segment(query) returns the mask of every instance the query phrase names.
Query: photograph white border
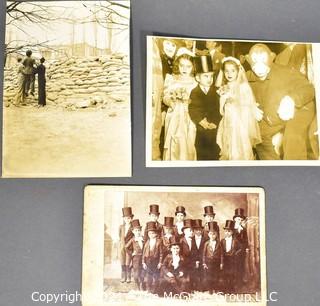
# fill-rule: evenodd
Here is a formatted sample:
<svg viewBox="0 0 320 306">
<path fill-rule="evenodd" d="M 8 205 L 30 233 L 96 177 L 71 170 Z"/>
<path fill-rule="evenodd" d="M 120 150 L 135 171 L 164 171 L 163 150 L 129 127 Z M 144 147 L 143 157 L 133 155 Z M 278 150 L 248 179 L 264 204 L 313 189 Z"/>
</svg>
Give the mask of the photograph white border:
<svg viewBox="0 0 320 306">
<path fill-rule="evenodd" d="M 166 192 L 225 193 L 254 193 L 259 195 L 259 225 L 260 257 L 261 293 L 261 301 L 245 303 L 246 305 L 263 306 L 267 306 L 267 282 L 266 259 L 266 238 L 265 215 L 265 194 L 263 188 L 259 187 L 192 187 L 182 186 L 178 187 L 164 186 L 116 186 L 112 185 L 100 186 L 85 186 L 84 195 L 84 215 L 83 238 L 82 281 L 82 306 L 104 306 L 106 305 L 137 306 L 136 301 L 129 302 L 107 303 L 103 301 L 104 279 L 103 273 L 104 269 L 104 196 L 106 191 L 151 192 Z M 231 305 L 236 306 L 243 306 L 244 302 L 223 302 L 213 303 L 210 300 L 210 305 L 215 306 Z M 193 301 L 179 300 L 174 299 L 176 305 L 184 306 Z M 198 306 L 208 306 L 208 301 L 196 300 Z M 168 299 L 159 300 L 158 306 L 167 306 Z M 139 302 L 140 306 L 150 306 L 148 300 Z"/>
<path fill-rule="evenodd" d="M 206 38 L 187 37 L 147 35 L 146 40 L 147 55 L 146 62 L 147 67 L 146 84 L 146 129 L 145 133 L 146 137 L 146 167 L 212 167 L 257 166 L 320 166 L 320 156 L 318 160 L 256 160 L 248 161 L 244 160 L 240 161 L 226 161 L 222 160 L 210 161 L 166 161 L 152 160 L 152 110 L 152 89 L 152 61 L 153 55 L 152 38 L 163 38 L 206 41 L 244 42 L 269 43 L 290 43 L 285 41 L 248 40 L 234 39 Z M 319 133 L 320 113 L 320 43 L 304 42 L 290 42 L 292 43 L 303 44 L 312 44 L 312 54 L 319 54 L 319 56 L 314 56 L 313 61 L 315 84 L 319 84 L 315 88 L 316 110 L 318 129 L 319 151 L 320 149 L 320 137 Z"/>
</svg>

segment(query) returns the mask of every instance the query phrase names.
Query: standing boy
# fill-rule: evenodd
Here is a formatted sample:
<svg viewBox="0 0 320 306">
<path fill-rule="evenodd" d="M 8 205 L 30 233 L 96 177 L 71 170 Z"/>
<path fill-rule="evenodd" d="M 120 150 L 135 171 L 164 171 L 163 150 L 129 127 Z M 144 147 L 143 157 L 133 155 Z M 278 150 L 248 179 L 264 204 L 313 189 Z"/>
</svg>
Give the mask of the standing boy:
<svg viewBox="0 0 320 306">
<path fill-rule="evenodd" d="M 220 270 L 222 267 L 222 251 L 219 239 L 219 228 L 216 222 L 213 221 L 208 223 L 208 230 L 209 228 L 208 235 L 209 239 L 205 243 L 203 251 L 203 267 L 205 271 L 205 279 L 204 283 L 206 284 L 205 290 L 207 290 L 211 293 L 219 291 L 218 285 Z"/>
<path fill-rule="evenodd" d="M 186 216 L 185 207 L 183 206 L 177 206 L 175 211 L 175 215 L 176 221 L 174 228 L 174 232 L 177 240 L 178 241 L 183 237 L 183 233 L 182 229 L 184 225 L 184 220 Z"/>
<path fill-rule="evenodd" d="M 162 241 L 158 237 L 158 230 L 155 222 L 148 222 L 146 226 L 147 236 L 148 234 L 148 239 L 145 244 L 143 251 L 142 262 L 142 266 L 146 273 L 146 288 L 148 292 L 155 293 L 157 292 L 159 281 L 160 271 L 162 264 L 163 257 L 162 246 Z"/>
<path fill-rule="evenodd" d="M 213 221 L 215 216 L 215 214 L 214 209 L 212 205 L 209 205 L 204 207 L 204 220 L 205 222 L 203 234 L 206 241 L 209 237 L 208 236 L 209 228 L 208 223 Z"/>
<path fill-rule="evenodd" d="M 138 290 L 142 290 L 142 283 L 143 279 L 142 272 L 142 263 L 143 245 L 144 243 L 142 235 L 140 223 L 138 219 L 131 221 L 132 232 L 134 236 L 128 242 L 125 247 L 128 255 L 132 258 L 132 264 L 133 274 L 134 280 Z"/>
<path fill-rule="evenodd" d="M 225 238 L 221 240 L 222 254 L 222 264 L 224 280 L 224 288 L 223 292 L 228 293 L 235 293 L 235 285 L 237 270 L 237 258 L 241 251 L 241 247 L 239 243 L 233 236 L 235 222 L 232 220 L 226 220 L 224 230 Z"/>
<path fill-rule="evenodd" d="M 220 151 L 219 147 L 216 141 L 217 130 L 221 117 L 219 107 L 219 97 L 216 91 L 216 89 L 213 83 L 213 69 L 212 60 L 210 55 L 204 55 L 195 57 L 194 62 L 195 65 L 196 79 L 198 86 L 193 89 L 190 96 L 189 112 L 191 119 L 197 128 L 195 144 L 198 160 L 218 160 Z"/>
<path fill-rule="evenodd" d="M 237 208 L 233 217 L 233 219 L 235 222 L 235 227 L 233 236 L 237 239 L 239 243 L 241 248 L 241 252 L 239 253 L 237 265 L 237 286 L 240 287 L 243 285 L 244 278 L 245 274 L 245 262 L 246 258 L 249 254 L 249 248 L 247 231 L 245 225 L 245 223 L 246 217 L 244 213 L 244 209 L 240 208 Z"/>
<path fill-rule="evenodd" d="M 121 271 L 121 281 L 122 283 L 127 281 L 129 284 L 131 281 L 131 270 L 130 268 L 131 258 L 129 254 L 127 254 L 125 246 L 133 236 L 133 234 L 131 230 L 131 222 L 134 215 L 132 213 L 132 208 L 130 207 L 124 207 L 123 209 L 122 207 L 123 219 L 123 223 L 119 228 L 120 253 Z"/>
<path fill-rule="evenodd" d="M 203 278 L 204 274 L 202 261 L 203 259 L 203 252 L 205 241 L 203 235 L 203 231 L 202 220 L 198 219 L 194 219 L 193 222 L 194 237 L 195 245 L 195 249 L 193 259 L 194 263 L 193 276 L 193 284 L 191 284 L 192 289 L 196 291 L 203 291 Z"/>
<path fill-rule="evenodd" d="M 158 233 L 159 237 L 161 237 L 163 232 L 163 226 L 158 221 L 160 214 L 159 209 L 159 205 L 155 204 L 153 204 L 149 206 L 149 221 L 155 223 L 155 226 Z M 147 225 L 145 228 L 144 235 L 144 240 L 147 241 L 148 237 L 147 229 Z"/>
</svg>

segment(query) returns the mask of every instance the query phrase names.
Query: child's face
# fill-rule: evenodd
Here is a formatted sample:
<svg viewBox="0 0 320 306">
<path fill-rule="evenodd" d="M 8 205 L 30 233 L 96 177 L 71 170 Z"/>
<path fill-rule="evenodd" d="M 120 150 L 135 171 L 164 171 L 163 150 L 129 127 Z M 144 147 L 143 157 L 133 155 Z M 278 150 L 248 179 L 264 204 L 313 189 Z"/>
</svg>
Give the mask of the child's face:
<svg viewBox="0 0 320 306">
<path fill-rule="evenodd" d="M 186 48 L 190 49 L 193 48 L 194 41 L 192 40 L 185 40 L 185 42 Z"/>
<path fill-rule="evenodd" d="M 208 234 L 210 240 L 213 241 L 217 239 L 217 233 L 212 231 L 211 230 Z"/>
<path fill-rule="evenodd" d="M 228 82 L 232 82 L 236 80 L 238 75 L 238 70 L 234 63 L 226 63 L 224 69 L 224 73 L 225 77 Z"/>
<path fill-rule="evenodd" d="M 171 251 L 173 255 L 179 255 L 180 251 L 180 247 L 178 245 L 174 245 L 171 247 Z"/>
<path fill-rule="evenodd" d="M 149 231 L 148 234 L 149 239 L 153 239 L 157 237 L 157 233 L 154 231 Z"/>
<path fill-rule="evenodd" d="M 201 236 L 202 234 L 202 229 L 200 228 L 196 228 L 198 229 L 194 229 L 194 234 L 197 236 Z"/>
<path fill-rule="evenodd" d="M 179 61 L 179 73 L 183 76 L 190 76 L 193 68 L 191 61 L 185 58 L 181 58 Z"/>
<path fill-rule="evenodd" d="M 214 220 L 214 217 L 211 215 L 205 215 L 204 218 L 206 223 L 210 222 Z"/>
<path fill-rule="evenodd" d="M 173 42 L 169 40 L 164 40 L 163 43 L 163 48 L 164 52 L 169 58 L 173 58 L 174 55 L 176 50 L 176 44 Z"/>
<path fill-rule="evenodd" d="M 127 217 L 123 217 L 125 224 L 129 224 L 132 220 L 132 219 L 133 218 L 129 217 L 125 216 Z"/>
<path fill-rule="evenodd" d="M 235 217 L 234 220 L 236 223 L 240 224 L 242 220 L 242 218 L 240 217 Z"/>
<path fill-rule="evenodd" d="M 182 213 L 178 213 L 177 212 L 176 217 L 177 222 L 182 222 L 184 219 L 184 214 Z"/>
<path fill-rule="evenodd" d="M 232 236 L 233 231 L 231 230 L 224 229 L 226 230 L 224 230 L 225 236 L 226 238 L 227 236 L 227 238 Z"/>
<path fill-rule="evenodd" d="M 149 216 L 150 221 L 155 222 L 157 222 L 159 217 L 157 214 L 155 214 L 151 213 Z"/>
<path fill-rule="evenodd" d="M 187 238 L 189 238 L 193 236 L 193 230 L 190 228 L 186 228 L 182 231 L 184 232 L 184 236 Z"/>
<path fill-rule="evenodd" d="M 210 87 L 212 85 L 213 81 L 213 72 L 210 72 L 206 73 L 199 73 L 196 78 L 198 82 L 201 86 L 208 87 Z"/>
<path fill-rule="evenodd" d="M 164 233 L 167 234 L 172 234 L 173 232 L 173 228 L 169 227 L 164 227 Z"/>
<path fill-rule="evenodd" d="M 132 231 L 135 237 L 141 237 L 141 229 L 139 228 L 134 228 Z"/>
</svg>

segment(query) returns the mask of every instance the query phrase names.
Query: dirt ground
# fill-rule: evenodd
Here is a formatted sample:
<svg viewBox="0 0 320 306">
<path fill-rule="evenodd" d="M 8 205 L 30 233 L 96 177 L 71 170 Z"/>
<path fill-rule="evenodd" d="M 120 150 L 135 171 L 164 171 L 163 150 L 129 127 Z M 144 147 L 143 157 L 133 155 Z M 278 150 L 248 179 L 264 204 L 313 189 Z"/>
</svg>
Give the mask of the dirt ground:
<svg viewBox="0 0 320 306">
<path fill-rule="evenodd" d="M 120 103 L 112 102 L 104 109 L 89 108 L 72 111 L 54 106 L 47 106 L 43 108 L 37 108 L 33 105 L 18 107 L 12 106 L 4 108 L 3 161 L 3 176 L 8 177 L 78 177 L 82 176 L 95 177 L 129 176 L 131 172 L 131 136 L 129 103 Z"/>
</svg>

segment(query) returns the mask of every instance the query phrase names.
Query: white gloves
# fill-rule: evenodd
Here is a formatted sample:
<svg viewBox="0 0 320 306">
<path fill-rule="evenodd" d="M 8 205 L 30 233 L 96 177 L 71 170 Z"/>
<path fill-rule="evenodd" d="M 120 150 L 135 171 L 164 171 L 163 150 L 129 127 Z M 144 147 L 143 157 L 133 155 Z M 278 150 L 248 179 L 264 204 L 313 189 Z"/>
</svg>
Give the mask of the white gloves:
<svg viewBox="0 0 320 306">
<path fill-rule="evenodd" d="M 281 120 L 287 121 L 293 118 L 294 117 L 295 109 L 295 103 L 293 99 L 289 96 L 284 96 L 280 102 L 279 108 L 278 108 L 277 112 Z"/>
</svg>

